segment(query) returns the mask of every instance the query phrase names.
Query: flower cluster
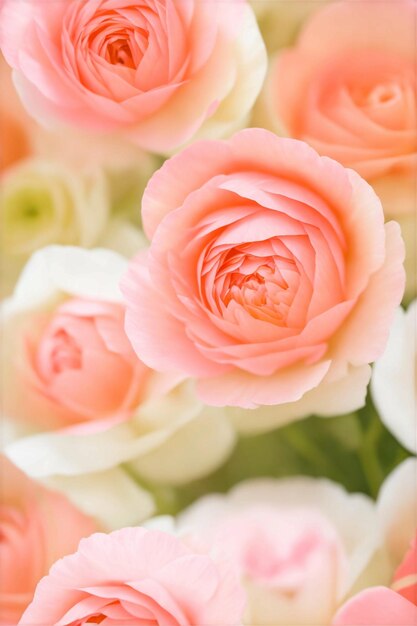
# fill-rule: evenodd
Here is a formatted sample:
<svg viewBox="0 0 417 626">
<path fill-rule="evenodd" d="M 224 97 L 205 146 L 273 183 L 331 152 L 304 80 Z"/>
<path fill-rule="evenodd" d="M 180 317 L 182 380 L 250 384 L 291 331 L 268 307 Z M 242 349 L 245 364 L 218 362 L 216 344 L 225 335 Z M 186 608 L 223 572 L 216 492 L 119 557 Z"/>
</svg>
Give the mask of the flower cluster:
<svg viewBox="0 0 417 626">
<path fill-rule="evenodd" d="M 2 421 L 0 513 L 0 626 L 140 626 L 408 626 L 417 621 L 416 550 L 416 300 L 417 294 L 416 251 L 417 81 L 415 61 L 417 6 L 415 0 L 276 0 L 66 0 L 62 2 L 0 0 L 0 135 L 0 242 L 0 417 Z"/>
</svg>

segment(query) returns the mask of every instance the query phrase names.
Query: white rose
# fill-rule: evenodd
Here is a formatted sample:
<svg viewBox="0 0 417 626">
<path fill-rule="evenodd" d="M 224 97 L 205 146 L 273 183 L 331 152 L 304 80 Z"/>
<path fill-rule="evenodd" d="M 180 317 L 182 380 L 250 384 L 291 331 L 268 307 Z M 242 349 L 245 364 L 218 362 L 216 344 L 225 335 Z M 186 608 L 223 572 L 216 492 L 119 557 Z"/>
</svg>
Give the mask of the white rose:
<svg viewBox="0 0 417 626">
<path fill-rule="evenodd" d="M 22 268 L 28 259 L 37 249 L 52 244 L 76 245 L 91 247 L 101 244 L 114 248 L 128 256 L 136 252 L 144 245 L 145 239 L 139 230 L 134 228 L 119 216 L 111 216 L 111 196 L 107 178 L 103 170 L 97 167 L 86 169 L 83 174 L 77 169 L 57 160 L 30 158 L 8 169 L 1 175 L 0 214 L 0 223 L 2 235 L 2 264 L 0 282 L 0 295 L 6 295 L 10 293 Z"/>
<path fill-rule="evenodd" d="M 227 495 L 210 495 L 202 498 L 181 514 L 175 522 L 169 518 L 156 518 L 147 524 L 179 535 L 202 551 L 210 550 L 214 557 L 231 559 L 237 567 L 248 594 L 248 605 L 244 623 L 253 626 L 292 626 L 330 623 L 335 612 L 344 599 L 366 585 L 386 583 L 389 575 L 386 556 L 378 530 L 375 506 L 369 498 L 360 494 L 349 494 L 340 486 L 326 480 L 298 477 L 280 480 L 260 479 L 240 484 Z"/>
<path fill-rule="evenodd" d="M 377 507 L 379 522 L 390 559 L 391 575 L 403 560 L 417 529 L 417 459 L 412 457 L 405 460 L 385 479 L 378 496 Z"/>
<path fill-rule="evenodd" d="M 417 301 L 415 300 L 405 312 L 401 307 L 397 310 L 387 346 L 382 356 L 374 365 L 371 386 L 372 395 L 374 402 L 382 421 L 404 447 L 412 452 L 417 453 L 417 416 L 416 412 L 417 400 L 417 387 L 416 372 L 417 350 L 416 336 L 417 324 Z"/>
</svg>

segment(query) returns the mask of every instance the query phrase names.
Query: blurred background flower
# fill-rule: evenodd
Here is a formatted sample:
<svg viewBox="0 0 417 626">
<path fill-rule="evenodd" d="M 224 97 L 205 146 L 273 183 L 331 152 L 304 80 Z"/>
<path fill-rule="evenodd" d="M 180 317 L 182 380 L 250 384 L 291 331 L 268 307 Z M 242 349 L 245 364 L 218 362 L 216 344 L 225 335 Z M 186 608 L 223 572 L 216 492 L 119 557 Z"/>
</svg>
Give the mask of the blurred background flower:
<svg viewBox="0 0 417 626">
<path fill-rule="evenodd" d="M 91 174 L 82 176 L 59 163 L 33 158 L 17 164 L 4 172 L 1 179 L 0 211 L 2 251 L 2 295 L 9 293 L 25 263 L 36 250 L 51 243 L 70 244 L 79 244 L 86 247 L 96 244 L 103 235 L 108 224 L 110 213 L 109 195 L 104 176 L 101 170 L 93 170 Z"/>
<path fill-rule="evenodd" d="M 76 509 L 63 495 L 46 489 L 32 481 L 1 455 L 0 460 L 1 481 L 0 490 L 0 559 L 3 574 L 0 578 L 0 625 L 11 626 L 18 622 L 23 612 L 31 601 L 37 584 L 48 572 L 51 566 L 55 561 L 77 549 L 80 539 L 89 535 L 99 529 L 96 523 Z"/>
<path fill-rule="evenodd" d="M 275 626 L 329 624 L 338 607 L 356 588 L 379 583 L 384 584 L 390 576 L 382 535 L 378 531 L 378 521 L 375 506 L 371 499 L 363 495 L 349 494 L 340 486 L 330 481 L 299 477 L 279 480 L 262 479 L 241 483 L 225 496 L 215 495 L 206 496 L 181 513 L 175 523 L 165 517 L 149 521 L 150 526 L 164 528 L 181 536 L 188 544 L 229 559 L 237 568 L 248 595 L 248 602 L 244 623 L 249 625 L 260 624 Z"/>
</svg>

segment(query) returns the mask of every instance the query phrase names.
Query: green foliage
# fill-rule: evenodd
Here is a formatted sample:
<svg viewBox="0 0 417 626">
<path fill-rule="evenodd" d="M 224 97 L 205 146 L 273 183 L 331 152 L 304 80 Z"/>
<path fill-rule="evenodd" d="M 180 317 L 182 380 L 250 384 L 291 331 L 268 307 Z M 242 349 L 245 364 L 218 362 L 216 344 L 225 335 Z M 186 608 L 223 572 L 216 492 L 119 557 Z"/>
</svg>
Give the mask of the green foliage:
<svg viewBox="0 0 417 626">
<path fill-rule="evenodd" d="M 313 416 L 274 431 L 255 436 L 240 438 L 232 455 L 222 467 L 210 476 L 175 489 L 153 485 L 147 485 L 155 495 L 159 513 L 174 514 L 200 497 L 211 492 L 225 492 L 242 480 L 260 477 L 274 477 L 278 478 L 295 475 L 305 475 L 328 478 L 342 484 L 349 492 L 363 492 L 375 498 L 384 479 L 394 468 L 409 455 L 382 424 L 369 397 L 366 406 L 356 413 L 332 418 L 325 418 Z"/>
</svg>

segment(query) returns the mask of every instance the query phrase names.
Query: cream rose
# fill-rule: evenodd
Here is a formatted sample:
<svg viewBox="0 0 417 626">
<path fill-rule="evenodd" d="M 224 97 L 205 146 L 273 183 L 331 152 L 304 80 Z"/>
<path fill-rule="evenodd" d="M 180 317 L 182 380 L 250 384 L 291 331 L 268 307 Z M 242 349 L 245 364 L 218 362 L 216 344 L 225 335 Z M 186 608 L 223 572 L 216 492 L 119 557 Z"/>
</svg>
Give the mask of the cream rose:
<svg viewBox="0 0 417 626">
<path fill-rule="evenodd" d="M 50 244 L 69 244 L 90 247 L 99 244 L 119 250 L 127 256 L 134 254 L 144 245 L 145 239 L 140 230 L 129 223 L 122 213 L 116 213 L 109 178 L 103 168 L 89 165 L 83 169 L 51 155 L 51 158 L 33 158 L 25 160 L 4 171 L 0 179 L 1 188 L 0 201 L 0 226 L 2 233 L 2 270 L 0 280 L 0 295 L 6 295 L 10 293 L 24 264 L 35 251 Z"/>
<path fill-rule="evenodd" d="M 196 398 L 192 384 L 175 374 L 158 375 L 137 359 L 124 333 L 124 309 L 117 284 L 128 263 L 119 254 L 104 250 L 85 250 L 69 247 L 50 247 L 36 253 L 25 268 L 13 295 L 3 304 L 2 381 L 3 410 L 10 432 L 6 454 L 25 472 L 63 490 L 89 512 L 103 520 L 108 528 L 135 523 L 149 516 L 154 508 L 150 497 L 129 475 L 135 473 L 151 481 L 175 484 L 197 478 L 214 469 L 226 458 L 234 444 L 234 432 L 223 411 L 207 408 Z M 130 474 L 123 467 L 130 463 Z"/>
</svg>

